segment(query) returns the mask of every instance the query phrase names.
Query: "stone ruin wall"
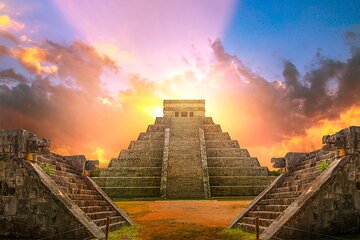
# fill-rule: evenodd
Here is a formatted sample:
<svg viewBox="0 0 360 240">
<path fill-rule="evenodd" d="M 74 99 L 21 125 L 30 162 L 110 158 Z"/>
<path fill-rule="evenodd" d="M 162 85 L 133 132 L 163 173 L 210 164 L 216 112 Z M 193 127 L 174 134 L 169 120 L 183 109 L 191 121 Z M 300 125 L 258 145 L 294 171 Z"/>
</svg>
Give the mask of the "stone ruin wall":
<svg viewBox="0 0 360 240">
<path fill-rule="evenodd" d="M 39 178 L 27 165 L 27 161 L 36 158 L 36 154 L 48 154 L 49 141 L 38 137 L 30 132 L 24 130 L 8 131 L 4 130 L 0 132 L 0 237 L 13 238 L 41 238 L 39 237 L 58 235 L 50 239 L 64 239 L 75 238 L 82 239 L 91 236 L 87 229 L 71 215 L 67 211 L 59 200 L 55 198 L 48 188 L 44 187 Z M 79 164 L 79 161 L 75 161 L 75 164 Z"/>
</svg>

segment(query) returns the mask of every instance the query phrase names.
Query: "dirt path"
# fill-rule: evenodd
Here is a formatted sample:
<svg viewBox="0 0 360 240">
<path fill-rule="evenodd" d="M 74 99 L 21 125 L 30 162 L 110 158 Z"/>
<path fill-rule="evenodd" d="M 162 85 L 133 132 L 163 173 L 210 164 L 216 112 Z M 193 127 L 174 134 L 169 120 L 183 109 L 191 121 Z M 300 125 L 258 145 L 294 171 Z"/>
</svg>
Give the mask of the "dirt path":
<svg viewBox="0 0 360 240">
<path fill-rule="evenodd" d="M 234 200 L 230 201 L 214 200 L 174 200 L 172 201 L 140 201 L 118 202 L 116 204 L 128 213 L 131 218 L 138 224 L 138 237 L 141 239 L 149 239 L 153 240 L 162 239 L 239 239 L 252 239 L 246 236 L 239 237 L 239 235 L 233 236 L 224 230 L 229 223 L 240 213 L 242 209 L 248 205 L 251 201 L 242 201 Z"/>
</svg>

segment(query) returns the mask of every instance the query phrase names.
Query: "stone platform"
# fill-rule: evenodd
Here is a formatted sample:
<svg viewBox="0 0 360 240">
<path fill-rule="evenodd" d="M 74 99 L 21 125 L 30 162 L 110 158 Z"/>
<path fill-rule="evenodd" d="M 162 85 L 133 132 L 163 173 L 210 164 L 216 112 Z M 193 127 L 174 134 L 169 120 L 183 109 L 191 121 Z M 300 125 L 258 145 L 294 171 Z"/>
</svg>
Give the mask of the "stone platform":
<svg viewBox="0 0 360 240">
<path fill-rule="evenodd" d="M 137 198 L 152 197 L 175 198 L 198 198 L 223 197 L 249 195 L 256 195 L 263 191 L 275 178 L 268 175 L 268 168 L 260 166 L 256 157 L 251 157 L 247 149 L 241 148 L 237 140 L 232 140 L 227 132 L 223 132 L 220 125 L 214 123 L 211 117 L 205 117 L 205 100 L 164 100 L 164 117 L 157 117 L 154 125 L 149 125 L 146 132 L 141 133 L 136 141 L 132 141 L 127 149 L 121 150 L 119 157 L 111 160 L 108 168 L 92 172 L 92 179 L 110 196 L 116 198 Z"/>
</svg>

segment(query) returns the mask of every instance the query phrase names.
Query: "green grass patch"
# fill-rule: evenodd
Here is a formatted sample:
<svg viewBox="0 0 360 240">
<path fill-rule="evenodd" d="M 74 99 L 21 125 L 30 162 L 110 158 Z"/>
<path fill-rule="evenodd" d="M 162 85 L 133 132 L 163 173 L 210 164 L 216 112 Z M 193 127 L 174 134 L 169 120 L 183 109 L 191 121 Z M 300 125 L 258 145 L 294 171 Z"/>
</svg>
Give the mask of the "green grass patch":
<svg viewBox="0 0 360 240">
<path fill-rule="evenodd" d="M 48 165 L 46 165 L 46 167 L 45 165 L 43 169 L 46 174 L 50 175 L 54 172 L 54 168 L 52 166 Z"/>
<path fill-rule="evenodd" d="M 329 165 L 324 159 L 319 165 L 318 167 L 319 171 L 325 171 L 329 166 Z"/>
<path fill-rule="evenodd" d="M 137 238 L 138 231 L 138 227 L 136 226 L 125 226 L 120 229 L 115 231 L 109 232 L 109 240 L 136 240 L 140 238 Z"/>
<path fill-rule="evenodd" d="M 244 240 L 254 240 L 256 239 L 256 235 L 251 233 L 245 232 L 240 229 L 226 229 L 224 231 L 227 236 L 226 240 L 235 240 L 239 239 Z"/>
</svg>

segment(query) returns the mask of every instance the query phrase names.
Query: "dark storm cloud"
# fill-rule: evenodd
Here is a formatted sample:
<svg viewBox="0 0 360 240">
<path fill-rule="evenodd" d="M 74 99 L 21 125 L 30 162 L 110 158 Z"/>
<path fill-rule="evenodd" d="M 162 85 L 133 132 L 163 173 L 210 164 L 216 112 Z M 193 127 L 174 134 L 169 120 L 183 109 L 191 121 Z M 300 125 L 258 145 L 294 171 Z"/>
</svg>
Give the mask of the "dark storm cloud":
<svg viewBox="0 0 360 240">
<path fill-rule="evenodd" d="M 0 84 L 7 83 L 15 83 L 19 82 L 23 83 L 27 82 L 27 79 L 22 75 L 17 73 L 11 68 L 3 70 L 0 71 Z"/>
<path fill-rule="evenodd" d="M 63 45 L 50 41 L 46 41 L 42 46 L 47 52 L 46 61 L 56 65 L 58 69 L 58 74 L 60 78 L 66 81 L 70 81 L 74 83 L 79 87 L 94 94 L 99 94 L 101 91 L 101 87 L 100 76 L 104 68 L 107 67 L 114 71 L 118 71 L 118 67 L 112 59 L 105 55 L 100 55 L 95 48 L 81 41 L 77 41 L 69 45 Z"/>
<path fill-rule="evenodd" d="M 236 55 L 228 54 L 219 40 L 215 40 L 211 45 L 214 52 L 215 60 L 214 66 L 215 72 L 224 71 L 224 84 L 229 83 L 234 87 L 230 90 L 238 99 L 237 108 L 246 113 L 245 116 L 250 124 L 257 121 L 256 130 L 260 132 L 264 137 L 270 128 L 271 132 L 278 136 L 273 136 L 279 140 L 284 137 L 293 134 L 303 134 L 306 129 L 323 119 L 333 119 L 337 117 L 352 106 L 360 104 L 360 52 L 357 48 L 349 60 L 345 61 L 339 61 L 330 59 L 323 57 L 319 53 L 317 61 L 308 72 L 301 76 L 295 65 L 289 61 L 284 61 L 283 79 L 282 84 L 279 82 L 270 83 L 247 68 Z"/>
</svg>

